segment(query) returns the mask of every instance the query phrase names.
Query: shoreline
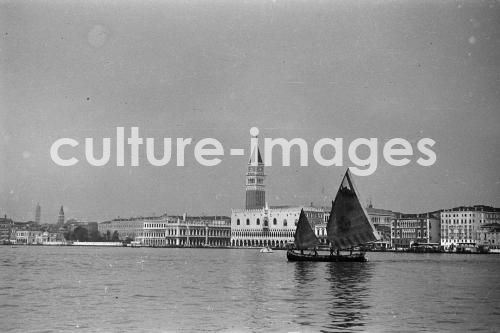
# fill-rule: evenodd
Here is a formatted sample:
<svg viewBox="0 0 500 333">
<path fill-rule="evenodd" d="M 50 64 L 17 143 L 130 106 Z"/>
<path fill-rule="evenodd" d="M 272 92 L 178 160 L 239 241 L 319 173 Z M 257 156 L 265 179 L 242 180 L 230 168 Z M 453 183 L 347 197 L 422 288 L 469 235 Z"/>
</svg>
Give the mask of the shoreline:
<svg viewBox="0 0 500 333">
<path fill-rule="evenodd" d="M 91 247 L 115 248 L 119 247 L 130 248 L 139 248 L 162 249 L 174 248 L 177 249 L 226 249 L 249 250 L 258 250 L 263 247 L 223 247 L 209 246 L 211 247 L 197 246 L 188 247 L 182 246 L 132 246 L 125 244 L 115 242 L 111 243 L 101 242 L 79 242 L 81 243 L 63 244 L 64 243 L 58 244 L 0 244 L 0 246 L 9 246 L 13 248 L 24 247 L 42 246 L 45 247 Z M 386 249 L 388 250 L 371 250 L 363 251 L 368 253 L 372 252 L 381 253 L 385 252 L 390 253 L 399 253 L 406 254 L 404 253 L 425 254 L 429 253 L 440 254 L 500 254 L 500 252 L 482 251 L 454 251 L 456 252 L 434 250 L 436 251 L 422 251 L 406 249 L 404 250 Z M 272 248 L 273 251 L 287 251 L 287 248 Z"/>
</svg>

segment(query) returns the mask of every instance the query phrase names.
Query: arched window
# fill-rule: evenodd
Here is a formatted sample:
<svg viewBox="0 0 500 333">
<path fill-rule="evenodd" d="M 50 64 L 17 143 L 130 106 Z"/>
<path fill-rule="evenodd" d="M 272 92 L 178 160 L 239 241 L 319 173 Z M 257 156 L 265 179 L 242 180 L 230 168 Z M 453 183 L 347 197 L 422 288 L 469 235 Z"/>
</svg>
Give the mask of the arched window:
<svg viewBox="0 0 500 333">
<path fill-rule="evenodd" d="M 258 225 L 260 225 L 260 220 L 261 219 L 257 218 L 256 223 Z"/>
<path fill-rule="evenodd" d="M 237 225 L 240 225 L 240 219 L 237 219 Z"/>
<path fill-rule="evenodd" d="M 277 220 L 275 217 L 273 220 L 273 225 L 276 225 L 277 224 Z"/>
<path fill-rule="evenodd" d="M 287 221 L 285 218 L 283 221 L 283 226 L 287 226 Z"/>
<path fill-rule="evenodd" d="M 295 219 L 295 225 L 296 227 L 298 223 L 298 219 Z"/>
<path fill-rule="evenodd" d="M 247 217 L 246 221 L 246 225 L 250 225 L 250 221 Z"/>
</svg>

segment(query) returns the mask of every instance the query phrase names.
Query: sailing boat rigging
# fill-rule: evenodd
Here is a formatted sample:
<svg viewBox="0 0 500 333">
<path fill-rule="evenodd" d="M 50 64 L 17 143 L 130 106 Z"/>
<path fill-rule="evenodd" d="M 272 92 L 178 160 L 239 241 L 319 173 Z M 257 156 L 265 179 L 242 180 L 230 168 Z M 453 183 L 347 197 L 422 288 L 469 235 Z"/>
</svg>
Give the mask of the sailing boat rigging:
<svg viewBox="0 0 500 333">
<path fill-rule="evenodd" d="M 295 233 L 294 242 L 295 248 L 287 250 L 287 257 L 289 261 L 357 261 L 362 262 L 366 261 L 364 252 L 346 255 L 340 254 L 340 250 L 347 249 L 351 249 L 356 246 L 369 242 L 379 240 L 380 236 L 371 222 L 365 210 L 360 202 L 358 194 L 351 177 L 349 168 L 345 174 L 335 198 L 333 202 L 331 211 L 327 226 L 327 238 L 330 243 L 330 255 L 321 255 L 317 253 L 316 249 L 320 243 L 307 219 L 302 209 Z M 304 254 L 303 250 L 314 250 L 314 254 Z"/>
</svg>

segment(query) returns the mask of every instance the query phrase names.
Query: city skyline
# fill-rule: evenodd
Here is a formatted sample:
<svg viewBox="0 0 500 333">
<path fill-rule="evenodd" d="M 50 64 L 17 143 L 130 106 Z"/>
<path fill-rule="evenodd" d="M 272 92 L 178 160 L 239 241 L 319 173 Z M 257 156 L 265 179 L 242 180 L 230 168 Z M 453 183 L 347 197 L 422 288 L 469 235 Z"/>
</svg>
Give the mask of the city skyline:
<svg viewBox="0 0 500 333">
<path fill-rule="evenodd" d="M 230 215 L 231 209 L 245 207 L 245 174 L 249 157 L 250 127 L 259 127 L 261 138 L 303 138 L 311 146 L 321 138 L 344 138 L 344 166 L 340 167 L 300 166 L 297 151 L 292 151 L 291 167 L 275 166 L 265 168 L 266 200 L 270 205 L 330 205 L 346 167 L 353 166 L 347 156 L 347 145 L 357 138 L 378 138 L 378 169 L 370 176 L 355 178 L 362 198 L 380 208 L 412 213 L 479 204 L 500 207 L 500 125 L 498 76 L 500 72 L 500 10 L 498 4 L 467 2 L 365 2 L 361 5 L 343 1 L 337 3 L 262 1 L 247 3 L 222 2 L 187 6 L 181 2 L 152 2 L 147 6 L 134 2 L 34 3 L 2 3 L 2 11 L 0 132 L 0 213 L 21 221 L 33 220 L 37 202 L 42 208 L 42 222 L 56 223 L 61 204 L 67 217 L 99 222 L 121 216 L 146 216 L 154 213 Z M 213 167 L 200 166 L 193 158 L 193 145 L 187 147 L 185 167 L 146 165 L 116 167 L 114 151 L 110 163 L 100 168 L 84 163 L 83 138 L 95 138 L 97 148 L 105 137 L 113 138 L 117 127 L 139 127 L 143 137 L 165 138 L 217 138 L 226 150 L 221 163 Z M 436 164 L 425 168 L 414 162 L 398 168 L 387 164 L 381 155 L 384 142 L 399 137 L 408 140 L 416 151 L 416 141 L 427 137 L 435 140 Z M 75 138 L 81 143 L 74 153 L 83 162 L 71 167 L 57 166 L 50 157 L 50 146 L 61 137 Z M 245 149 L 245 156 L 229 156 L 229 148 Z M 145 153 L 140 151 L 141 162 L 146 160 Z"/>
</svg>

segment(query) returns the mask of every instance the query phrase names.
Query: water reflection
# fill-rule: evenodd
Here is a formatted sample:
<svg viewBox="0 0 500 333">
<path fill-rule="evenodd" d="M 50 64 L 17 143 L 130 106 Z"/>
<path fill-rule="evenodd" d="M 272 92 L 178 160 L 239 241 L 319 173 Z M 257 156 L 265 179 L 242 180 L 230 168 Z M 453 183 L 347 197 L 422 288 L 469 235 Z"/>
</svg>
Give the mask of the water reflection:
<svg viewBox="0 0 500 333">
<path fill-rule="evenodd" d="M 296 302 L 294 322 L 304 328 L 324 332 L 341 332 L 362 330 L 366 323 L 370 307 L 368 301 L 370 294 L 369 284 L 373 273 L 373 263 L 330 263 L 296 262 L 294 267 L 295 297 Z"/>
<path fill-rule="evenodd" d="M 295 288 L 296 298 L 298 301 L 298 307 L 299 309 L 307 307 L 307 300 L 311 299 L 318 290 L 317 286 L 318 284 L 316 273 L 317 263 L 311 262 L 295 262 Z"/>
<path fill-rule="evenodd" d="M 324 312 L 322 312 L 320 304 L 324 303 L 326 299 L 321 297 L 324 293 L 321 287 L 320 273 L 318 269 L 322 263 L 308 262 L 296 262 L 291 264 L 295 265 L 294 275 L 295 289 L 294 287 L 295 312 L 294 322 L 302 327 L 313 327 L 317 323 L 322 321 L 317 316 L 324 316 Z"/>
<path fill-rule="evenodd" d="M 323 332 L 330 331 L 356 331 L 365 325 L 365 318 L 370 307 L 367 302 L 370 292 L 367 286 L 372 275 L 373 265 L 369 263 L 328 263 L 326 269 L 328 274 L 326 279 L 329 283 L 329 289 L 328 293 L 331 297 L 330 308 L 328 312 L 331 320 L 326 326 Z"/>
</svg>

